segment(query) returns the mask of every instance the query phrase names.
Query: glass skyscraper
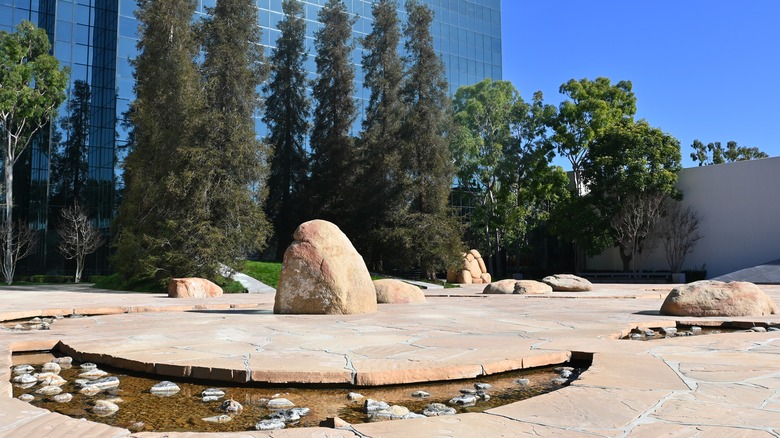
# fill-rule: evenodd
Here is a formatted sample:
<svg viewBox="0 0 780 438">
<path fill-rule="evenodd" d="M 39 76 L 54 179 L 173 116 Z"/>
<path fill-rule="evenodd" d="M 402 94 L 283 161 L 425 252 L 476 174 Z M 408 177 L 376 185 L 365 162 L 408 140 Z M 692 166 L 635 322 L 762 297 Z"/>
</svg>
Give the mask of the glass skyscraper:
<svg viewBox="0 0 780 438">
<path fill-rule="evenodd" d="M 117 157 L 121 156 L 128 141 L 128 130 L 123 117 L 133 99 L 133 80 L 130 62 L 137 54 L 137 22 L 134 16 L 136 0 L 0 0 L 0 30 L 10 32 L 23 20 L 29 20 L 48 33 L 56 57 L 72 71 L 67 100 L 49 129 L 34 142 L 16 168 L 14 194 L 18 217 L 24 217 L 39 231 L 38 252 L 19 263 L 18 273 L 65 273 L 65 263 L 56 251 L 57 234 L 55 230 L 59 211 L 79 198 L 107 233 L 118 201 Z M 432 30 L 435 48 L 443 59 L 451 94 L 461 86 L 476 83 L 488 77 L 498 81 L 502 76 L 500 0 L 419 0 L 434 11 Z M 353 27 L 355 42 L 353 60 L 357 68 L 355 86 L 356 99 L 365 103 L 370 92 L 363 88 L 359 39 L 372 31 L 371 0 L 344 0 L 350 13 L 357 18 Z M 256 0 L 262 32 L 262 42 L 268 56 L 279 35 L 276 25 L 282 18 L 282 0 Z M 314 32 L 318 29 L 317 14 L 327 0 L 303 0 L 307 29 L 308 69 L 310 80 L 315 78 Z M 106 249 L 88 259 L 86 274 L 107 271 Z M 206 14 L 207 8 L 215 6 L 216 0 L 198 0 L 197 14 Z M 405 21 L 403 0 L 399 0 L 400 20 Z M 266 129 L 258 118 L 257 129 L 261 135 Z"/>
</svg>

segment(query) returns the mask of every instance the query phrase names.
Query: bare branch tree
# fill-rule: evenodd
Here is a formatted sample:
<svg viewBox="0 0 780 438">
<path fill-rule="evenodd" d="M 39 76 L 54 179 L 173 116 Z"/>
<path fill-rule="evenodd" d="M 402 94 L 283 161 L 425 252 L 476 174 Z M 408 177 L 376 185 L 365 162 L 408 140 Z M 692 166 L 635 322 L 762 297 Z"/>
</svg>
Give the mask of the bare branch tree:
<svg viewBox="0 0 780 438">
<path fill-rule="evenodd" d="M 84 262 L 86 255 L 93 253 L 104 243 L 104 239 L 99 229 L 95 227 L 79 204 L 76 202 L 73 206 L 63 210 L 61 214 L 62 218 L 61 222 L 57 230 L 62 238 L 62 240 L 58 247 L 59 252 L 67 259 L 76 259 L 76 269 L 74 282 L 79 284 L 84 267 Z"/>
<path fill-rule="evenodd" d="M 615 214 L 610 222 L 624 267 L 625 272 L 631 271 L 636 272 L 641 266 L 645 256 L 655 248 L 657 244 L 655 230 L 657 224 L 663 213 L 664 202 L 667 196 L 662 193 L 638 193 L 630 196 L 623 203 L 619 211 Z"/>
<path fill-rule="evenodd" d="M 673 202 L 668 208 L 667 216 L 662 229 L 662 240 L 666 255 L 666 259 L 672 272 L 677 273 L 681 272 L 684 261 L 687 255 L 691 253 L 696 244 L 702 237 L 698 230 L 701 222 L 701 217 L 689 206 L 683 209 L 678 202 Z"/>
<path fill-rule="evenodd" d="M 17 222 L 12 226 L 7 226 L 1 218 L 0 223 L 2 228 L 0 231 L 0 243 L 3 248 L 11 247 L 10 258 L 8 252 L 4 251 L 0 252 L 0 260 L 2 260 L 2 273 L 6 283 L 11 284 L 18 261 L 34 252 L 37 241 L 37 233 L 21 222 Z"/>
</svg>

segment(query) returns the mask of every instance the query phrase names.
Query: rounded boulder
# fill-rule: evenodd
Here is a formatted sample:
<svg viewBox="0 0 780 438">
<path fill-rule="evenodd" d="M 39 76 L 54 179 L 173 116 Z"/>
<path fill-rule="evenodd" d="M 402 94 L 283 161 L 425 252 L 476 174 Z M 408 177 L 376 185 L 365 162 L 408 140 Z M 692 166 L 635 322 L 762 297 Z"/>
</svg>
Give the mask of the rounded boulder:
<svg viewBox="0 0 780 438">
<path fill-rule="evenodd" d="M 592 283 L 586 279 L 570 274 L 554 274 L 556 275 L 548 276 L 542 279 L 542 282 L 552 287 L 552 291 L 571 292 L 579 292 L 592 290 Z"/>
<path fill-rule="evenodd" d="M 206 298 L 222 296 L 223 292 L 222 288 L 207 279 L 191 277 L 193 278 L 172 278 L 168 284 L 168 296 L 172 298 Z"/>
<path fill-rule="evenodd" d="M 377 312 L 377 300 L 374 286 L 364 261 L 345 234 L 335 224 L 322 220 L 313 220 L 300 225 L 293 235 L 294 241 L 286 250 L 275 297 L 274 314 L 355 314 Z"/>
<path fill-rule="evenodd" d="M 755 284 L 748 282 L 731 282 L 727 283 L 713 280 L 702 280 L 674 288 L 667 296 L 659 312 L 665 315 L 702 317 L 723 316 L 760 316 L 778 313 L 778 308 L 772 299 Z"/>
<path fill-rule="evenodd" d="M 515 284 L 518 280 L 509 279 L 505 279 L 490 283 L 483 290 L 482 294 L 513 294 L 515 289 Z"/>
<path fill-rule="evenodd" d="M 513 293 L 518 294 L 526 294 L 530 295 L 537 294 L 545 294 L 550 293 L 554 290 L 551 286 L 542 282 L 531 280 L 518 280 L 515 284 Z"/>
<path fill-rule="evenodd" d="M 373 281 L 376 291 L 377 303 L 399 304 L 412 303 L 424 303 L 426 300 L 424 294 L 420 288 L 411 284 L 399 280 L 391 279 L 382 279 Z"/>
</svg>

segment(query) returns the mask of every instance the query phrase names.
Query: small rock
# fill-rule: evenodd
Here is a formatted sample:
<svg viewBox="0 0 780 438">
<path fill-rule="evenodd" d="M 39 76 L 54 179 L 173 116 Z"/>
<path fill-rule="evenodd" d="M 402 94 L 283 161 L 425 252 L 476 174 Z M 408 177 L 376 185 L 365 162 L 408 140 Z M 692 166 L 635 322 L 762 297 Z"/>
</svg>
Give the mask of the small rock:
<svg viewBox="0 0 780 438">
<path fill-rule="evenodd" d="M 516 379 L 515 382 L 516 383 L 521 386 L 527 386 L 530 384 L 530 380 L 525 378 L 520 378 L 522 379 Z"/>
<path fill-rule="evenodd" d="M 71 365 L 73 360 L 70 356 L 65 356 L 63 357 L 59 357 L 54 359 L 52 362 L 59 364 L 61 366 L 64 364 Z"/>
<path fill-rule="evenodd" d="M 30 374 L 34 372 L 34 367 L 28 364 L 24 364 L 22 365 L 18 365 L 13 368 L 13 372 L 15 375 L 19 375 Z"/>
<path fill-rule="evenodd" d="M 255 430 L 279 430 L 285 428 L 285 423 L 280 420 L 275 420 L 265 419 L 255 424 Z"/>
<path fill-rule="evenodd" d="M 407 419 L 422 418 L 426 418 L 426 416 L 424 415 L 411 412 L 402 417 L 403 420 Z"/>
<path fill-rule="evenodd" d="M 232 399 L 224 400 L 220 407 L 221 410 L 228 413 L 239 413 L 243 410 L 243 406 L 238 402 Z"/>
<path fill-rule="evenodd" d="M 73 398 L 73 395 L 69 393 L 62 393 L 54 396 L 53 399 L 55 402 L 62 403 L 66 403 L 70 402 Z"/>
<path fill-rule="evenodd" d="M 119 406 L 111 402 L 104 400 L 97 400 L 94 405 L 92 409 L 94 414 L 102 417 L 111 415 L 119 410 Z"/>
<path fill-rule="evenodd" d="M 487 390 L 492 388 L 492 385 L 491 385 L 487 383 L 475 383 L 474 386 L 475 389 L 480 390 Z"/>
<path fill-rule="evenodd" d="M 633 340 L 640 340 L 644 339 L 643 335 L 637 333 L 633 333 L 630 335 L 630 339 Z"/>
<path fill-rule="evenodd" d="M 226 423 L 232 420 L 232 417 L 228 415 L 224 414 L 221 415 L 213 416 L 212 417 L 202 418 L 202 420 L 207 422 L 214 423 Z"/>
<path fill-rule="evenodd" d="M 268 401 L 266 407 L 270 409 L 283 409 L 290 408 L 295 406 L 295 404 L 289 400 L 285 398 L 275 398 Z"/>
<path fill-rule="evenodd" d="M 566 379 L 567 379 L 572 375 L 572 371 L 567 369 L 565 369 L 560 371 L 560 377 Z"/>
<path fill-rule="evenodd" d="M 386 402 L 374 400 L 369 398 L 365 400 L 364 405 L 364 413 L 371 413 L 382 410 L 387 410 L 390 406 Z"/>
<path fill-rule="evenodd" d="M 21 324 L 17 324 L 12 328 L 15 330 L 23 330 L 24 328 Z"/>
<path fill-rule="evenodd" d="M 118 387 L 120 383 L 119 379 L 115 376 L 112 376 L 92 381 L 87 380 L 85 385 L 80 386 L 94 386 L 102 390 Z"/>
<path fill-rule="evenodd" d="M 660 331 L 664 336 L 669 337 L 673 336 L 678 332 L 677 328 L 673 327 L 667 327 L 665 328 L 661 328 Z"/>
<path fill-rule="evenodd" d="M 361 394 L 355 392 L 351 392 L 347 394 L 347 396 L 348 400 L 352 401 L 356 401 L 364 398 L 365 397 Z"/>
<path fill-rule="evenodd" d="M 14 383 L 13 386 L 14 386 L 21 389 L 27 389 L 32 387 L 36 385 L 36 382 L 31 382 L 33 383 Z"/>
<path fill-rule="evenodd" d="M 553 378 L 551 382 L 556 385 L 560 385 L 561 386 L 567 383 L 568 381 L 568 379 L 564 378 Z"/>
<path fill-rule="evenodd" d="M 45 372 L 47 373 L 34 373 L 33 375 L 39 382 L 52 377 L 59 376 L 58 374 L 49 372 Z"/>
<path fill-rule="evenodd" d="M 62 388 L 58 386 L 44 386 L 35 391 L 35 393 L 38 394 L 46 396 L 50 396 L 59 394 L 63 392 Z"/>
<path fill-rule="evenodd" d="M 301 417 L 307 416 L 310 412 L 311 411 L 310 408 L 302 407 L 298 407 L 300 408 L 292 408 L 291 410 Z"/>
<path fill-rule="evenodd" d="M 432 403 L 423 408 L 422 415 L 427 417 L 431 417 L 447 415 L 452 415 L 456 414 L 456 410 L 444 404 L 440 403 Z"/>
<path fill-rule="evenodd" d="M 268 403 L 270 400 L 266 398 L 260 398 L 254 403 L 258 406 L 262 407 L 266 407 Z"/>
<path fill-rule="evenodd" d="M 12 379 L 13 383 L 26 384 L 32 383 L 34 384 L 38 382 L 38 379 L 34 376 L 30 374 L 22 374 L 16 376 Z"/>
<path fill-rule="evenodd" d="M 219 397 L 215 396 L 204 396 L 203 398 L 202 396 L 202 401 L 205 403 L 217 401 L 219 400 Z"/>
<path fill-rule="evenodd" d="M 140 421 L 136 421 L 126 425 L 124 427 L 130 431 L 135 433 L 138 432 L 143 431 L 145 428 L 145 423 Z"/>
<path fill-rule="evenodd" d="M 653 337 L 657 334 L 652 330 L 650 329 L 646 329 L 643 334 L 646 336 L 644 337 Z"/>
<path fill-rule="evenodd" d="M 425 398 L 430 397 L 430 393 L 421 390 L 417 390 L 412 393 L 411 396 L 417 398 Z"/>
<path fill-rule="evenodd" d="M 35 397 L 31 394 L 23 394 L 19 396 L 18 399 L 25 402 L 29 402 L 35 399 Z"/>
<path fill-rule="evenodd" d="M 780 328 L 776 327 L 772 327 L 768 328 L 768 331 L 772 332 L 779 331 L 780 331 Z"/>
<path fill-rule="evenodd" d="M 205 398 L 206 397 L 215 397 L 219 398 L 225 396 L 225 392 L 222 390 L 218 388 L 209 388 L 202 391 L 201 396 Z"/>
<path fill-rule="evenodd" d="M 296 422 L 300 420 L 300 416 L 298 412 L 293 409 L 285 409 L 274 412 L 267 417 L 267 419 L 272 420 L 278 420 L 283 422 L 287 424 Z"/>
<path fill-rule="evenodd" d="M 86 371 L 94 369 L 97 369 L 97 365 L 93 363 L 84 363 L 80 365 L 80 369 Z"/>
<path fill-rule="evenodd" d="M 749 331 L 762 333 L 767 331 L 768 330 L 764 327 L 760 326 L 756 326 L 749 329 L 751 330 Z"/>
<path fill-rule="evenodd" d="M 57 363 L 53 362 L 50 362 L 43 364 L 41 371 L 44 373 L 50 373 L 59 374 L 61 371 L 61 366 Z"/>
<path fill-rule="evenodd" d="M 47 377 L 40 382 L 42 385 L 49 386 L 62 386 L 66 384 L 67 382 L 65 379 L 58 375 L 53 375 L 55 376 L 51 376 Z"/>
<path fill-rule="evenodd" d="M 489 394 L 488 394 L 484 391 L 477 391 L 476 396 L 480 399 L 484 401 L 486 401 L 490 399 L 491 398 Z"/>
<path fill-rule="evenodd" d="M 372 416 L 381 418 L 400 419 L 402 418 L 410 413 L 409 409 L 405 407 L 397 405 L 393 405 L 386 409 L 378 411 L 372 413 Z"/>
<path fill-rule="evenodd" d="M 690 329 L 691 332 L 695 334 L 700 334 L 702 331 L 702 327 L 696 326 L 692 326 Z"/>
<path fill-rule="evenodd" d="M 120 397 L 111 397 L 104 400 L 106 401 L 117 404 L 123 403 L 125 401 Z"/>
<path fill-rule="evenodd" d="M 102 370 L 96 368 L 85 371 L 79 374 L 78 377 L 82 378 L 91 379 L 98 379 L 103 377 L 107 375 L 108 373 Z"/>
<path fill-rule="evenodd" d="M 449 403 L 452 405 L 456 405 L 465 407 L 472 406 L 476 404 L 477 399 L 476 395 L 468 394 L 463 394 L 463 395 L 450 399 Z"/>
<path fill-rule="evenodd" d="M 149 390 L 152 394 L 160 396 L 170 396 L 180 391 L 180 388 L 174 383 L 170 381 L 163 381 L 156 384 Z"/>
<path fill-rule="evenodd" d="M 79 393 L 89 397 L 96 395 L 101 392 L 101 389 L 94 385 L 89 385 L 84 387 L 79 390 Z"/>
<path fill-rule="evenodd" d="M 458 390 L 461 394 L 472 395 L 476 394 L 478 392 L 474 389 L 466 388 Z"/>
</svg>

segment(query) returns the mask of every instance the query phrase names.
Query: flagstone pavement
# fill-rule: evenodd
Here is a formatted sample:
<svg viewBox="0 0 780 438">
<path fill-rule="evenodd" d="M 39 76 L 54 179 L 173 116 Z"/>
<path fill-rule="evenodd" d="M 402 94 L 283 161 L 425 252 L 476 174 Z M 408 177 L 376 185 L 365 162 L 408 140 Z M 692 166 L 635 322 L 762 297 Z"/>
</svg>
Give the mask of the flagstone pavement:
<svg viewBox="0 0 780 438">
<path fill-rule="evenodd" d="M 657 314 L 670 285 L 596 284 L 594 292 L 541 295 L 482 295 L 480 286 L 426 291 L 427 303 L 412 305 L 381 305 L 375 314 L 341 316 L 272 314 L 273 294 L 231 294 L 211 299 L 173 299 L 161 294 L 119 293 L 80 286 L 0 287 L 0 321 L 45 316 L 79 314 L 93 317 L 59 319 L 47 331 L 14 331 L 0 328 L 0 437 L 315 437 L 660 437 L 780 437 L 780 332 L 719 334 L 641 342 L 616 339 L 636 327 L 674 326 L 676 320 L 702 326 L 727 321 L 780 324 L 780 315 L 736 318 L 675 318 Z M 163 375 L 234 381 L 350 383 L 356 385 L 375 385 L 471 377 L 562 362 L 571 357 L 592 357 L 592 367 L 567 388 L 481 413 L 354 425 L 347 429 L 301 428 L 269 432 L 250 431 L 239 433 L 132 433 L 128 430 L 65 417 L 12 398 L 10 381 L 11 352 L 50 349 L 56 347 L 80 360 Z M 761 285 L 762 289 L 780 303 L 780 285 Z"/>
</svg>

